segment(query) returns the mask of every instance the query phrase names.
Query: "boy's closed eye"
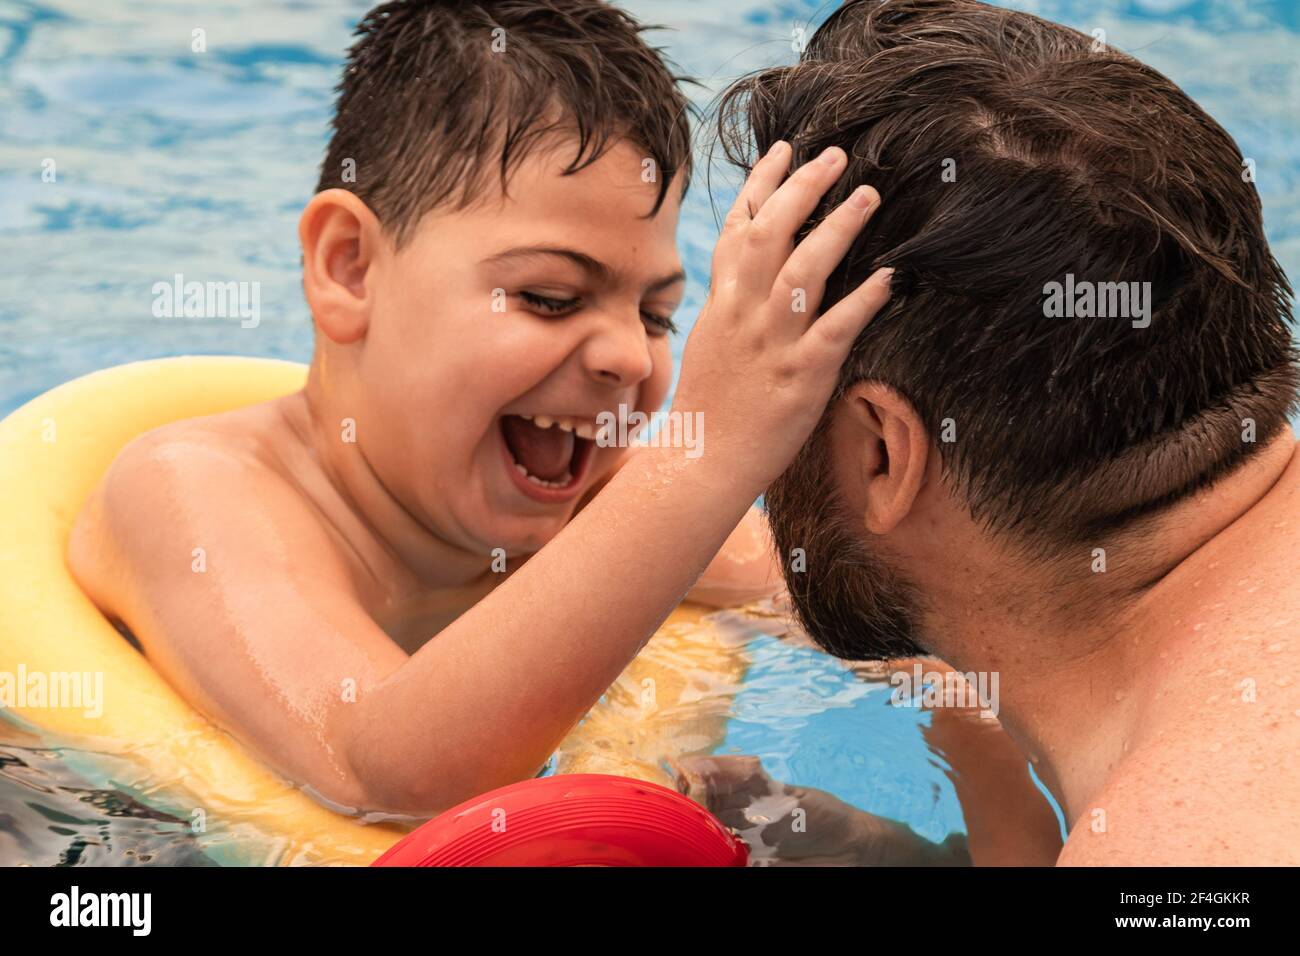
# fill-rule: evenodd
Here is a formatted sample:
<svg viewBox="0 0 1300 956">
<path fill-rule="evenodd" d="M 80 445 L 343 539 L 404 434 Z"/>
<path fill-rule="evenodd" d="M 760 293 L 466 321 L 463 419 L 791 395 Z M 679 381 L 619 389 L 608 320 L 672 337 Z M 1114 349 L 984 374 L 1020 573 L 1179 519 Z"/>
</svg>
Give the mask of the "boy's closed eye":
<svg viewBox="0 0 1300 956">
<path fill-rule="evenodd" d="M 532 311 L 546 316 L 559 317 L 570 315 L 580 310 L 583 304 L 582 297 L 563 297 L 543 294 L 538 292 L 520 291 L 518 295 L 521 301 Z M 651 334 L 658 336 L 677 333 L 678 329 L 671 319 L 671 315 L 675 308 L 656 308 L 642 307 L 640 313 L 643 320 L 651 330 Z"/>
</svg>

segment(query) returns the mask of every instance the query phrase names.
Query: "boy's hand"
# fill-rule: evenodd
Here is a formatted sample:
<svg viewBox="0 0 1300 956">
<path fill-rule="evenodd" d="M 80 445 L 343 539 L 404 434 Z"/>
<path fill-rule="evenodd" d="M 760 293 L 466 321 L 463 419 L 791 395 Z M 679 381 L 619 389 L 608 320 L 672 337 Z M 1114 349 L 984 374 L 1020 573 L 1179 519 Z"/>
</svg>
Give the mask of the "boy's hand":
<svg viewBox="0 0 1300 956">
<path fill-rule="evenodd" d="M 729 462 L 729 470 L 757 494 L 779 475 L 815 427 L 835 386 L 839 370 L 859 332 L 888 299 L 890 269 L 882 269 L 821 316 L 817 315 L 826 282 L 881 199 L 869 185 L 860 187 L 795 247 L 794 237 L 846 166 L 846 154 L 835 146 L 788 177 L 791 147 L 778 141 L 752 171 L 727 218 L 714 254 L 710 295 L 688 339 L 674 407 L 686 413 L 703 412 L 707 438 L 702 452 Z"/>
</svg>

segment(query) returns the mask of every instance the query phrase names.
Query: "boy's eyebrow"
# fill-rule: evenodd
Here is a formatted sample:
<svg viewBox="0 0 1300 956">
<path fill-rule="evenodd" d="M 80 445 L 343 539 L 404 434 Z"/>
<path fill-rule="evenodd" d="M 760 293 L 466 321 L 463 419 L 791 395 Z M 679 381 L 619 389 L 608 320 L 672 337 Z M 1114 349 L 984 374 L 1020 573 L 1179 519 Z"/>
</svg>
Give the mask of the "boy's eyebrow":
<svg viewBox="0 0 1300 956">
<path fill-rule="evenodd" d="M 610 266 L 581 251 L 564 247 L 529 246 L 509 249 L 491 256 L 483 260 L 484 264 L 493 264 L 514 259 L 551 256 L 567 259 L 600 282 L 611 282 L 617 278 L 617 274 Z M 648 285 L 647 291 L 658 291 L 673 284 L 684 281 L 686 277 L 684 271 L 680 270 L 655 280 Z"/>
</svg>

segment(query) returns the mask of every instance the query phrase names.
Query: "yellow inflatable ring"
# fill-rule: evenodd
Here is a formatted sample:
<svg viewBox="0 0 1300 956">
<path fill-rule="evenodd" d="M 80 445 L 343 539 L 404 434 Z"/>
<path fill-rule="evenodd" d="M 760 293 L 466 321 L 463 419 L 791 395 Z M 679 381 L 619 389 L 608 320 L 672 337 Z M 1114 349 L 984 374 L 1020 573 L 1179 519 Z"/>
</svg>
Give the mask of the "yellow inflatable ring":
<svg viewBox="0 0 1300 956">
<path fill-rule="evenodd" d="M 295 363 L 238 357 L 181 357 L 128 364 L 82 377 L 42 394 L 0 422 L 0 673 L 103 674 L 103 712 L 89 717 L 83 708 L 43 706 L 44 701 L 10 701 L 8 709 L 47 735 L 92 753 L 128 756 L 144 775 L 114 782 L 146 799 L 161 799 L 185 819 L 205 821 L 194 828 L 200 847 L 226 849 L 222 862 L 240 862 L 237 836 L 256 836 L 272 842 L 272 863 L 369 864 L 407 831 L 393 824 L 370 824 L 330 811 L 275 774 L 187 704 L 97 610 L 68 573 L 65 560 L 68 533 L 84 501 L 122 447 L 139 434 L 176 420 L 213 414 L 277 397 L 303 387 L 306 367 Z M 666 784 L 665 760 L 680 754 L 710 749 L 721 739 L 726 707 L 692 705 L 739 679 L 744 662 L 724 645 L 701 611 L 680 607 L 618 682 L 559 749 L 557 771 L 615 773 Z"/>
</svg>

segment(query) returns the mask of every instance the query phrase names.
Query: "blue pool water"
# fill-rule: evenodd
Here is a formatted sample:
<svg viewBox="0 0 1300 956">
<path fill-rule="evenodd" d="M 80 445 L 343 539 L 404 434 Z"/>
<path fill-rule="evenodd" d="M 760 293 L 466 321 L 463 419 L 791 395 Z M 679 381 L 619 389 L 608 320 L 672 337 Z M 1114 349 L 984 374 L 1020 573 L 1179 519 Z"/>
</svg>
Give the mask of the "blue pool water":
<svg viewBox="0 0 1300 956">
<path fill-rule="evenodd" d="M 296 218 L 316 182 L 338 69 L 354 23 L 370 4 L 329 0 L 226 0 L 197 8 L 185 2 L 144 4 L 90 0 L 0 0 L 0 356 L 0 416 L 61 381 L 113 364 L 175 354 L 239 354 L 307 360 L 313 333 L 299 286 Z M 1300 276 L 1300 75 L 1297 63 L 1300 5 L 1292 0 L 1020 0 L 1004 3 L 1089 31 L 1104 29 L 1107 42 L 1136 54 L 1173 78 L 1225 125 L 1255 164 L 1274 253 L 1293 278 Z M 839 664 L 814 651 L 758 635 L 747 644 L 751 668 L 735 693 L 723 752 L 757 754 L 776 778 L 829 791 L 857 806 L 907 822 L 935 840 L 964 826 L 945 767 L 921 741 L 922 712 L 889 707 L 887 687 L 865 684 Z M 0 721 L 0 820 L 26 835 L 0 844 L 0 862 L 123 862 L 121 855 L 104 854 L 94 835 L 115 832 L 151 835 L 155 860 L 184 858 L 193 848 L 172 845 L 176 821 L 160 820 L 105 781 L 73 781 L 60 752 Z M 693 94 L 702 106 L 731 79 L 752 69 L 793 59 L 792 30 L 814 26 L 832 6 L 811 0 L 627 0 L 634 14 L 673 29 L 659 38 L 679 66 L 707 87 Z M 177 273 L 208 279 L 260 282 L 262 318 L 257 328 L 242 328 L 238 320 L 155 319 L 152 285 Z M 715 208 L 727 208 L 733 186 L 722 176 L 711 197 L 698 180 L 684 208 L 680 242 L 691 286 L 679 320 L 678 354 L 702 301 L 716 229 Z M 191 53 L 191 32 L 206 29 L 208 52 Z M 57 179 L 42 181 L 51 160 Z"/>
</svg>

